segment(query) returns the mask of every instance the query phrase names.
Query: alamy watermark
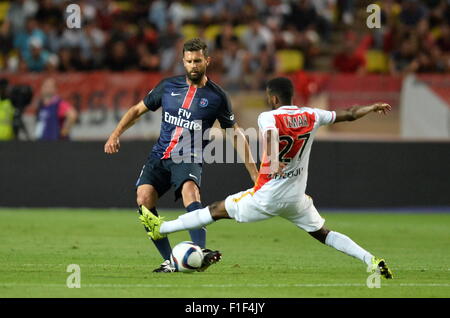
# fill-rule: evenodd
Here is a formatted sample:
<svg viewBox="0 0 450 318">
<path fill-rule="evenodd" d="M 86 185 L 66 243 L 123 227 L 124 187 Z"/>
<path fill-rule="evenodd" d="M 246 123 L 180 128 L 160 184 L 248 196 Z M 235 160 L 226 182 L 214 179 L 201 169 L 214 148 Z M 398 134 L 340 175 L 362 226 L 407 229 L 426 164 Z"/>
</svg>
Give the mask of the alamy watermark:
<svg viewBox="0 0 450 318">
<path fill-rule="evenodd" d="M 66 281 L 66 286 L 69 288 L 81 288 L 81 270 L 79 265 L 77 264 L 71 264 L 67 266 L 66 272 L 71 273 L 67 278 Z"/>
<path fill-rule="evenodd" d="M 367 17 L 366 24 L 369 29 L 377 28 L 381 28 L 381 9 L 379 5 L 375 4 L 371 4 L 367 6 L 366 11 L 368 13 L 372 13 Z"/>
<path fill-rule="evenodd" d="M 267 131 L 261 133 L 256 129 L 252 127 L 245 129 L 228 128 L 224 130 L 213 127 L 203 131 L 201 127 L 201 121 L 194 121 L 190 122 L 186 121 L 184 126 L 183 122 L 177 124 L 177 128 L 171 136 L 171 141 L 166 149 L 164 154 L 166 158 L 171 158 L 174 163 L 255 163 L 259 162 L 267 164 L 261 166 L 263 169 L 262 173 L 269 173 L 277 170 L 279 162 L 288 163 L 293 160 L 299 160 L 302 151 L 297 151 L 296 153 L 292 150 L 294 141 L 291 143 L 283 141 L 283 135 L 279 140 L 278 129 L 271 129 L 272 137 L 268 147 L 265 141 Z M 305 140 L 299 140 L 301 144 L 295 147 L 303 149 L 306 145 Z"/>
<path fill-rule="evenodd" d="M 378 269 L 374 272 L 373 272 L 371 263 L 369 264 L 367 268 L 367 272 L 372 274 L 368 276 L 366 280 L 366 284 L 368 288 L 381 288 L 381 275 Z"/>
<path fill-rule="evenodd" d="M 66 13 L 67 15 L 66 20 L 66 24 L 67 28 L 72 29 L 80 29 L 81 27 L 81 9 L 79 5 L 75 4 L 69 4 L 66 8 Z"/>
</svg>

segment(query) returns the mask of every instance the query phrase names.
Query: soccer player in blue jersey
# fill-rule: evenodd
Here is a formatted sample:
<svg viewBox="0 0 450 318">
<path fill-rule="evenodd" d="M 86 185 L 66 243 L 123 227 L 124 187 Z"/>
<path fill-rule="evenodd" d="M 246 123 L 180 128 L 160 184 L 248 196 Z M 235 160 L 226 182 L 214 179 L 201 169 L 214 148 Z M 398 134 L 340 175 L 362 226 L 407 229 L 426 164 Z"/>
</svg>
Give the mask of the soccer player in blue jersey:
<svg viewBox="0 0 450 318">
<path fill-rule="evenodd" d="M 244 135 L 235 121 L 230 101 L 226 93 L 206 76 L 206 69 L 210 61 L 207 45 L 200 39 L 196 38 L 185 42 L 183 49 L 183 63 L 187 74 L 164 79 L 156 86 L 148 94 L 143 100 L 129 109 L 122 118 L 104 146 L 104 151 L 109 154 L 118 153 L 120 146 L 119 138 L 124 131 L 132 126 L 144 113 L 162 108 L 162 121 L 160 135 L 147 160 L 136 183 L 138 211 L 141 216 L 143 211 L 152 213 L 157 216 L 156 201 L 169 190 L 172 185 L 175 189 L 176 200 L 181 197 L 187 213 L 202 208 L 199 189 L 201 184 L 202 164 L 195 159 L 200 155 L 207 143 L 203 141 L 199 143 L 191 136 L 198 135 L 203 136 L 203 132 L 212 126 L 217 118 L 222 129 L 233 128 L 236 136 L 240 139 L 236 144 L 244 144 L 244 153 L 239 155 L 244 157 L 245 165 L 253 181 L 257 180 L 258 170 L 251 156 L 249 147 Z M 219 251 L 212 251 L 206 248 L 206 230 L 202 228 L 189 231 L 192 241 L 204 249 L 204 264 L 200 270 L 204 270 L 210 265 L 220 260 L 221 255 Z M 173 272 L 174 268 L 170 264 L 171 247 L 168 238 L 160 240 L 152 240 L 165 261 L 153 272 Z M 186 145 L 185 139 L 190 140 L 189 151 L 185 153 Z M 175 156 L 181 156 L 181 160 L 175 160 Z M 145 227 L 148 234 L 149 229 Z"/>
</svg>

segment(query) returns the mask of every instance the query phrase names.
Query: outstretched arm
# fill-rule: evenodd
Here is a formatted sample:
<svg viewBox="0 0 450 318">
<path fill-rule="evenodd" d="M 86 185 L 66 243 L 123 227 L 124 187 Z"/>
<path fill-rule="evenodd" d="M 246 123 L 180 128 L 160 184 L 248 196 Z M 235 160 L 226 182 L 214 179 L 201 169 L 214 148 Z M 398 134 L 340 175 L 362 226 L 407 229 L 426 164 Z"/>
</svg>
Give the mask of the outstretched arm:
<svg viewBox="0 0 450 318">
<path fill-rule="evenodd" d="M 371 105 L 365 106 L 354 106 L 350 108 L 343 110 L 336 110 L 336 116 L 335 123 L 345 121 L 353 121 L 365 116 L 371 112 L 375 112 L 382 113 L 386 115 L 392 109 L 390 105 L 386 103 L 376 103 Z"/>
<path fill-rule="evenodd" d="M 129 128 L 134 125 L 137 120 L 145 113 L 149 110 L 145 105 L 143 101 L 135 105 L 128 110 L 124 115 L 114 130 L 105 144 L 104 149 L 105 153 L 112 154 L 119 152 L 120 146 L 119 137 Z"/>
</svg>

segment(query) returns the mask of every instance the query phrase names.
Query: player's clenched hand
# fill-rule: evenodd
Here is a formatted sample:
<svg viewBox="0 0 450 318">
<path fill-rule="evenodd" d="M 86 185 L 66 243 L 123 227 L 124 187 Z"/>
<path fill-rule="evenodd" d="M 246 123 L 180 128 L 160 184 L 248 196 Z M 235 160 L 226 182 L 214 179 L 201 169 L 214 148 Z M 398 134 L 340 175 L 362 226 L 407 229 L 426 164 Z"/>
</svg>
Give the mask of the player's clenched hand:
<svg viewBox="0 0 450 318">
<path fill-rule="evenodd" d="M 373 109 L 374 112 L 383 113 L 385 116 L 390 110 L 391 112 L 392 108 L 389 104 L 385 103 L 376 103 L 372 105 Z"/>
<path fill-rule="evenodd" d="M 120 148 L 120 145 L 119 138 L 114 136 L 110 136 L 106 143 L 104 147 L 104 152 L 108 154 L 113 154 L 118 152 Z"/>
</svg>

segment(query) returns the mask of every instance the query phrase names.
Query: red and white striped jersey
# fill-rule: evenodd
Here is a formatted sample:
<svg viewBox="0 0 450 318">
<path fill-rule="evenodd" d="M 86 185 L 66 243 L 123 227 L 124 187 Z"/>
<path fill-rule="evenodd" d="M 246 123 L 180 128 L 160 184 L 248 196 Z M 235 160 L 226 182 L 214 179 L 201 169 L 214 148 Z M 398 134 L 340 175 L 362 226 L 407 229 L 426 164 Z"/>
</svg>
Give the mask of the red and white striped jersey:
<svg viewBox="0 0 450 318">
<path fill-rule="evenodd" d="M 335 112 L 315 108 L 291 106 L 283 106 L 275 110 L 261 113 L 258 118 L 258 123 L 261 134 L 270 129 L 277 129 L 279 137 L 279 160 L 287 165 L 283 170 L 285 176 L 274 175 L 267 173 L 261 169 L 256 183 L 253 190 L 258 199 L 262 201 L 295 202 L 305 193 L 308 173 L 308 166 L 311 147 L 315 134 L 320 126 L 334 123 L 336 116 Z"/>
</svg>

